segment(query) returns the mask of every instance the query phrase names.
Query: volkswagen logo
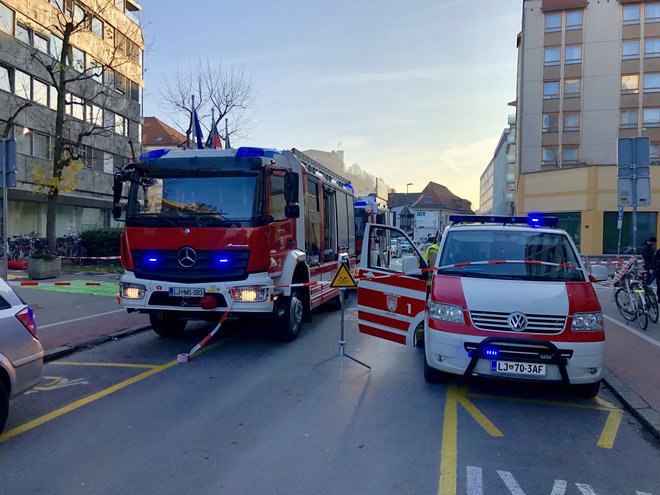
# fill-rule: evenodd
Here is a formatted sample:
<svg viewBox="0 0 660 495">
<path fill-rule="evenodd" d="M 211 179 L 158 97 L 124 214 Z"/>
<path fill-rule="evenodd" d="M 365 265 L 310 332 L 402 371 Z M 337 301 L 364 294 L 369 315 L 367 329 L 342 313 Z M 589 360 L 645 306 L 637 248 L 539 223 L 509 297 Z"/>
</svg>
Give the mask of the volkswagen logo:
<svg viewBox="0 0 660 495">
<path fill-rule="evenodd" d="M 515 331 L 520 332 L 524 331 L 527 328 L 528 322 L 526 315 L 520 312 L 514 312 L 509 315 L 507 321 L 510 328 Z"/>
<path fill-rule="evenodd" d="M 193 248 L 189 247 L 184 247 L 179 250 L 177 258 L 180 265 L 185 268 L 189 268 L 193 266 L 197 261 L 197 253 Z"/>
</svg>

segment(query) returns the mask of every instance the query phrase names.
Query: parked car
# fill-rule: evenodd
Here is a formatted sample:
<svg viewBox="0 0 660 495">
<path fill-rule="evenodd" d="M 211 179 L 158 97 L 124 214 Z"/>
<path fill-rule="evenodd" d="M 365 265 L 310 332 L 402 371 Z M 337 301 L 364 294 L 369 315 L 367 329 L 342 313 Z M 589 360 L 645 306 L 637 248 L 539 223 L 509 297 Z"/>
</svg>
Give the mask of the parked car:
<svg viewBox="0 0 660 495">
<path fill-rule="evenodd" d="M 390 242 L 390 253 L 393 258 L 400 257 L 402 256 L 403 248 L 399 241 L 393 238 Z"/>
<path fill-rule="evenodd" d="M 8 417 L 9 400 L 27 391 L 41 380 L 44 353 L 43 348 L 37 337 L 37 329 L 33 312 L 2 278 L 0 281 L 0 434 L 3 430 Z"/>
</svg>

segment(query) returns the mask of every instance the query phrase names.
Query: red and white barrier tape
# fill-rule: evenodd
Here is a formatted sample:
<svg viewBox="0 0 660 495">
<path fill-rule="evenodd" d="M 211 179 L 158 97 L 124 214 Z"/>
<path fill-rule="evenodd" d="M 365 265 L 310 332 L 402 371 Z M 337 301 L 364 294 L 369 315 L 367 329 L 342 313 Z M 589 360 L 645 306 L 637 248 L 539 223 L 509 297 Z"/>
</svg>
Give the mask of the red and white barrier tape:
<svg viewBox="0 0 660 495">
<path fill-rule="evenodd" d="M 63 256 L 60 258 L 67 259 L 78 259 L 99 260 L 118 260 L 122 258 L 119 256 L 97 256 L 93 257 L 75 256 Z"/>
<path fill-rule="evenodd" d="M 15 281 L 9 281 L 7 285 L 18 286 L 81 286 L 101 286 L 103 282 L 83 282 L 85 283 L 77 282 L 46 282 L 24 281 L 17 282 Z"/>
</svg>

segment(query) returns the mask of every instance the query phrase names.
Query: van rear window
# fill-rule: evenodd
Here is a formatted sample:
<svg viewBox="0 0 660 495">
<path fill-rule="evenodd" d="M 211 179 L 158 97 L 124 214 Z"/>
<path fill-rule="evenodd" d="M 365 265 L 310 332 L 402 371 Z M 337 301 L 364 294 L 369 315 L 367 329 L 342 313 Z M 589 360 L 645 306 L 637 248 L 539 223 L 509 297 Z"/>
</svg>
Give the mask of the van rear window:
<svg viewBox="0 0 660 495">
<path fill-rule="evenodd" d="M 490 230 L 486 229 L 462 230 L 457 229 L 446 233 L 441 252 L 439 266 L 444 267 L 441 274 L 454 274 L 473 277 L 554 281 L 585 281 L 585 276 L 579 268 L 578 258 L 567 236 L 562 233 L 536 232 L 529 230 Z M 500 264 L 486 264 L 496 260 L 512 262 Z M 453 267 L 458 263 L 472 263 L 459 267 Z"/>
<path fill-rule="evenodd" d="M 12 307 L 11 306 L 1 295 L 0 297 L 0 310 L 8 309 Z"/>
</svg>

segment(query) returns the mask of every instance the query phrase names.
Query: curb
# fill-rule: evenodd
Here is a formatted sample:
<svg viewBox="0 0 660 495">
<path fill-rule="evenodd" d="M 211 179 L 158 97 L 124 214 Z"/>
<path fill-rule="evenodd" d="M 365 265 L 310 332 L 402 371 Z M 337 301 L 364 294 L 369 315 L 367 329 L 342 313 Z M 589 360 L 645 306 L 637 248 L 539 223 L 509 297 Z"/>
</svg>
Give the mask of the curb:
<svg viewBox="0 0 660 495">
<path fill-rule="evenodd" d="M 624 405 L 627 410 L 647 429 L 658 439 L 660 439 L 660 414 L 648 405 L 643 398 L 636 393 L 627 385 L 614 373 L 607 368 L 603 377 L 603 382 Z"/>
<path fill-rule="evenodd" d="M 77 352 L 81 350 L 87 350 L 102 344 L 130 336 L 151 329 L 151 325 L 137 327 L 123 330 L 77 343 L 64 345 L 47 351 L 44 354 L 44 363 L 46 363 Z"/>
</svg>

